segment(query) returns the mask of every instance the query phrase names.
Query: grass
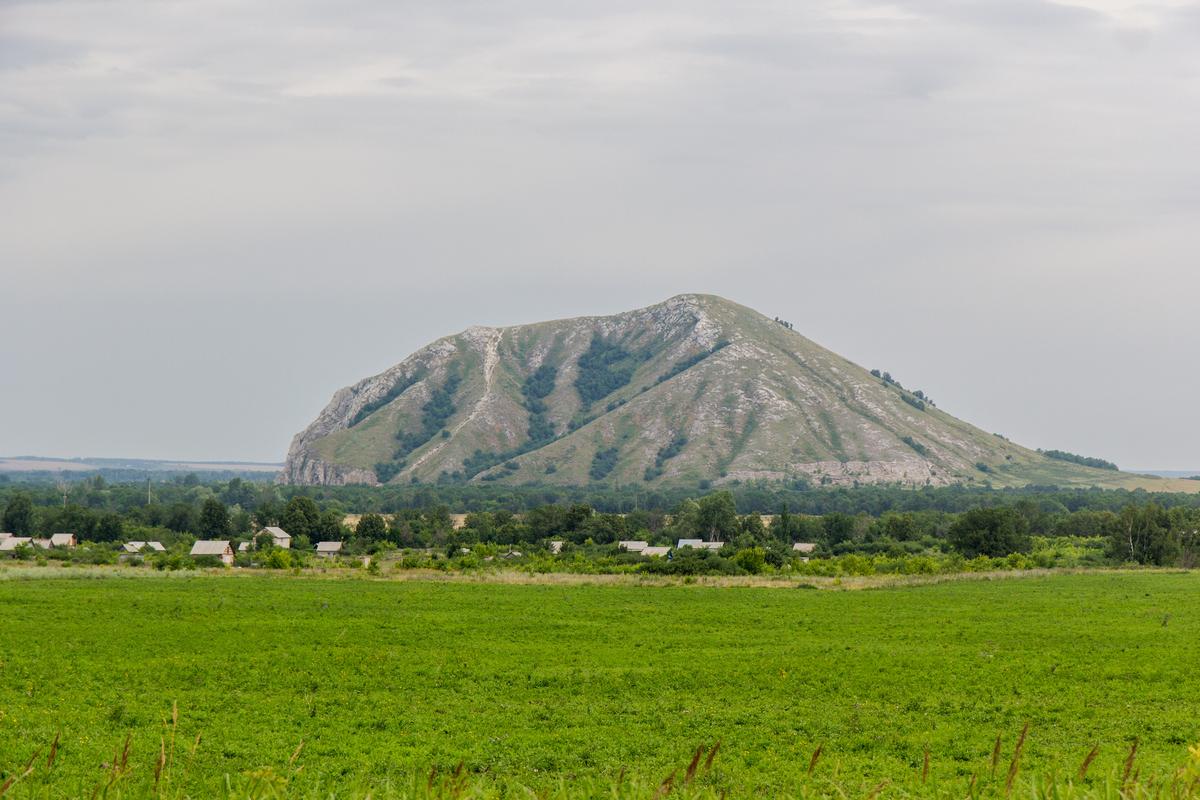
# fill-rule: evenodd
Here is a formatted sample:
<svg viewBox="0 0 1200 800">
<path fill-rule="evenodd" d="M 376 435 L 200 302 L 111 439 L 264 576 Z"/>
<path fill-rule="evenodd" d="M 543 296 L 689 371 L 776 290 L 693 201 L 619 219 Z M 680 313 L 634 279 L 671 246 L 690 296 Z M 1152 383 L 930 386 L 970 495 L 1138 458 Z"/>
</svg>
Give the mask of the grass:
<svg viewBox="0 0 1200 800">
<path fill-rule="evenodd" d="M 1013 796 L 1057 794 L 1115 796 L 1122 788 L 1176 780 L 1176 796 L 1186 796 L 1188 746 L 1199 742 L 1200 576 L 1187 573 L 1050 574 L 1007 581 L 959 581 L 848 592 L 619 583 L 531 584 L 200 576 L 129 579 L 48 578 L 0 582 L 0 780 L 34 770 L 10 788 L 10 796 L 63 797 L 88 794 L 112 781 L 108 796 L 149 796 L 164 743 L 177 743 L 159 790 L 166 796 L 327 796 L 331 795 L 529 797 L 651 796 L 673 772 L 672 793 L 684 796 L 867 795 L 882 784 L 880 796 L 968 796 L 1002 796 L 1014 762 Z M 1097 750 L 1082 782 L 1077 770 L 1093 748 Z M 700 747 L 702 756 L 689 783 L 686 770 Z M 718 740 L 721 747 L 708 770 L 703 761 Z M 1138 750 L 1125 778 L 1125 762 L 1135 741 Z M 57 736 L 53 768 L 44 765 Z"/>
</svg>

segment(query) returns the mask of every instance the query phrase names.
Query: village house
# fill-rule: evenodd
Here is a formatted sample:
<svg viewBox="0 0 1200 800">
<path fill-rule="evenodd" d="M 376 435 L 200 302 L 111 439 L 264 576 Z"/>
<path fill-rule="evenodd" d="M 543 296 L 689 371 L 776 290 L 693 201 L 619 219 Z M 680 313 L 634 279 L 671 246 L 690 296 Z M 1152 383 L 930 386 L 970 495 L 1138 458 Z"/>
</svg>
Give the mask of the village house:
<svg viewBox="0 0 1200 800">
<path fill-rule="evenodd" d="M 231 566 L 234 561 L 234 552 L 228 540 L 197 540 L 189 553 L 193 557 L 218 557 L 224 565 Z"/>
<path fill-rule="evenodd" d="M 267 535 L 271 537 L 273 545 L 280 548 L 290 549 L 291 541 L 291 536 L 281 528 L 274 526 L 268 526 L 259 531 L 256 537 Z"/>
<path fill-rule="evenodd" d="M 560 553 L 562 549 L 564 542 L 561 540 L 554 540 L 549 542 L 549 548 L 551 553 L 556 555 Z"/>
<path fill-rule="evenodd" d="M 134 554 L 140 553 L 144 550 L 150 550 L 156 552 L 165 552 L 166 548 L 158 541 L 151 541 L 147 542 L 139 541 L 130 541 L 122 545 L 123 553 Z"/>
<path fill-rule="evenodd" d="M 689 547 L 697 549 L 719 550 L 724 547 L 725 542 L 711 542 L 698 539 L 678 539 L 677 548 Z"/>
<path fill-rule="evenodd" d="M 815 543 L 801 542 L 797 542 L 793 544 L 792 549 L 794 553 L 800 554 L 800 561 L 806 564 L 809 560 L 809 555 L 814 552 L 817 546 Z"/>
<path fill-rule="evenodd" d="M 71 533 L 56 533 L 51 535 L 50 540 L 51 546 L 58 548 L 60 547 L 69 549 L 77 547 L 77 541 L 75 535 Z"/>
<path fill-rule="evenodd" d="M 31 546 L 32 542 L 32 538 L 9 535 L 0 539 L 0 552 L 12 553 L 22 546 Z"/>
<path fill-rule="evenodd" d="M 619 548 L 628 552 L 641 553 L 650 545 L 647 541 L 634 540 L 622 540 L 617 543 Z"/>
<path fill-rule="evenodd" d="M 671 549 L 669 546 L 647 546 L 640 551 L 642 556 L 651 557 L 665 557 L 670 553 Z"/>
<path fill-rule="evenodd" d="M 339 541 L 323 541 L 316 544 L 316 555 L 327 558 L 331 558 L 339 554 L 342 549 L 343 543 Z"/>
</svg>

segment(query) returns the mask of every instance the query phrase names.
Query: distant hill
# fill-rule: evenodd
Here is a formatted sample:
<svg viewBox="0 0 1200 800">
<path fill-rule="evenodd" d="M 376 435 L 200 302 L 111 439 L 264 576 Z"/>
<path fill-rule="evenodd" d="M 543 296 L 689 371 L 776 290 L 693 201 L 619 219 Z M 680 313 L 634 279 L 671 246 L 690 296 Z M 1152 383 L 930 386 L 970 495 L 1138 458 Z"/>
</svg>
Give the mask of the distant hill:
<svg viewBox="0 0 1200 800">
<path fill-rule="evenodd" d="M 144 480 L 147 476 L 159 481 L 193 473 L 208 480 L 223 480 L 235 477 L 256 480 L 270 479 L 280 468 L 279 464 L 231 461 L 225 462 L 199 462 L 140 459 L 87 457 L 64 459 L 25 455 L 0 458 L 0 478 L 26 480 L 82 479 L 97 474 L 114 481 Z"/>
<path fill-rule="evenodd" d="M 785 323 L 713 295 L 681 295 L 651 307 L 606 317 L 587 317 L 504 328 L 475 327 L 432 343 L 385 372 L 338 391 L 316 420 L 294 438 L 280 480 L 298 484 L 474 482 L 632 485 L 714 485 L 733 480 L 805 480 L 814 484 L 896 483 L 913 486 L 991 483 L 998 486 L 1030 484 L 1193 489 L 1198 487 L 1051 458 L 954 418 L 883 374 L 874 374 L 808 340 Z"/>
</svg>

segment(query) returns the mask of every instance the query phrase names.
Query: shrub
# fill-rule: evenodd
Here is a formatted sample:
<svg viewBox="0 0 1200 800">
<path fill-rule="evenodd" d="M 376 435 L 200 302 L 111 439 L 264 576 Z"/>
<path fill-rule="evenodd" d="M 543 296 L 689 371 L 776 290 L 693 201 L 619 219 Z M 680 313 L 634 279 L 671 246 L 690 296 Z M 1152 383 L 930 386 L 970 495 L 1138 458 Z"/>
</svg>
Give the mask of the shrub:
<svg viewBox="0 0 1200 800">
<path fill-rule="evenodd" d="M 1115 471 L 1119 470 L 1118 466 L 1114 463 L 1103 459 L 1091 457 L 1087 457 L 1064 451 L 1058 450 L 1044 450 L 1037 451 L 1048 458 L 1100 469 Z"/>
<path fill-rule="evenodd" d="M 616 468 L 619 450 L 614 447 L 598 451 L 594 454 L 589 471 L 589 476 L 592 481 L 601 481 Z"/>
<path fill-rule="evenodd" d="M 641 566 L 641 571 L 648 574 L 671 575 L 705 575 L 709 574 L 724 575 L 737 574 L 740 570 L 737 565 L 710 550 L 702 549 L 683 548 L 672 552 L 672 559 L 656 558 L 648 559 Z"/>
<path fill-rule="evenodd" d="M 763 572 L 766 561 L 766 552 L 760 547 L 742 549 L 733 556 L 733 561 L 738 567 L 751 574 L 759 574 Z"/>
<path fill-rule="evenodd" d="M 635 354 L 627 351 L 618 344 L 608 341 L 599 335 L 594 335 L 588 349 L 577 361 L 578 371 L 575 384 L 584 409 L 630 382 L 639 362 L 649 357 L 650 351 Z"/>
</svg>

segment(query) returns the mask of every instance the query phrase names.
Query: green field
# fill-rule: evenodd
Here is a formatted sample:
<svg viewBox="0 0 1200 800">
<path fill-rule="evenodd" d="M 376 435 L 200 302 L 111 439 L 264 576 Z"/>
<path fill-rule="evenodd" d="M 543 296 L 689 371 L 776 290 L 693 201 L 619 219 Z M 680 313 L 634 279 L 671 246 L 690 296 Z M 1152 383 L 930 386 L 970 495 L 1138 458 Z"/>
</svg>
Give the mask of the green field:
<svg viewBox="0 0 1200 800">
<path fill-rule="evenodd" d="M 1072 776 L 1093 744 L 1100 750 L 1084 786 L 1099 787 L 1121 770 L 1132 740 L 1139 740 L 1135 766 L 1144 781 L 1171 772 L 1200 738 L 1200 574 L 1096 573 L 854 591 L 618 585 L 556 585 L 214 576 L 0 580 L 0 775 L 13 775 L 60 733 L 55 763 L 12 787 L 13 797 L 90 795 L 130 732 L 127 786 L 148 786 L 177 702 L 176 755 L 168 770 L 173 791 L 206 797 L 250 781 L 246 774 L 263 767 L 293 795 L 318 796 L 332 786 L 360 793 L 369 787 L 425 785 L 430 769 L 449 775 L 461 760 L 470 790 L 529 797 L 517 788 L 646 786 L 684 769 L 698 746 L 721 742 L 720 751 L 694 787 L 742 796 L 841 790 L 858 797 L 886 779 L 889 793 L 964 795 L 972 774 L 986 774 L 997 734 L 1002 736 L 1001 778 L 1023 725 L 1031 726 L 1020 764 L 1022 781 L 1043 775 Z M 823 754 L 809 777 L 810 756 L 819 744 Z M 926 748 L 930 774 L 922 781 Z"/>
</svg>

